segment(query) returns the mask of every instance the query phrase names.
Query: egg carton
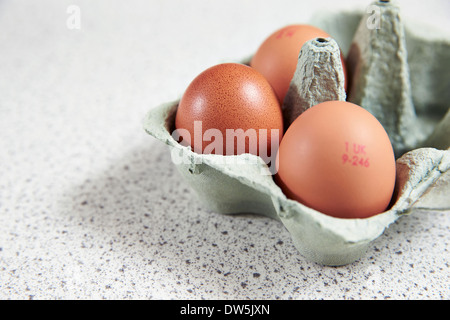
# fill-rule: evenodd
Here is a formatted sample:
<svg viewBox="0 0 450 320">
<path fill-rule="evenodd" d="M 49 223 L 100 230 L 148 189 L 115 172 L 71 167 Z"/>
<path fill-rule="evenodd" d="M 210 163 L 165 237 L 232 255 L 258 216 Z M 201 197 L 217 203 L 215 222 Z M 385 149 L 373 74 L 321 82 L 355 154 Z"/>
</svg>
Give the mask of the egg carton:
<svg viewBox="0 0 450 320">
<path fill-rule="evenodd" d="M 286 197 L 274 181 L 271 170 L 260 157 L 250 154 L 227 156 L 194 153 L 191 149 L 178 143 L 172 136 L 175 126 L 175 118 L 179 99 L 151 109 L 144 118 L 143 125 L 146 132 L 169 146 L 173 163 L 181 175 L 196 193 L 202 204 L 211 212 L 223 214 L 254 213 L 267 216 L 282 223 L 288 231 L 296 248 L 305 259 L 324 265 L 335 266 L 345 265 L 359 260 L 367 251 L 371 242 L 378 238 L 396 220 L 413 212 L 417 201 L 425 195 L 435 195 L 428 209 L 445 210 L 450 209 L 450 197 L 448 188 L 450 161 L 449 139 L 450 113 L 448 108 L 449 94 L 446 90 L 450 83 L 450 40 L 444 37 L 429 38 L 416 32 L 414 24 L 403 23 L 398 12 L 398 7 L 385 1 L 377 1 L 372 4 L 381 8 L 380 31 L 383 26 L 383 22 L 396 30 L 394 35 L 400 38 L 396 43 L 387 32 L 378 38 L 364 33 L 363 26 L 373 15 L 365 12 L 320 13 L 310 23 L 328 32 L 338 44 L 345 56 L 354 55 L 354 62 L 360 71 L 351 84 L 359 94 L 345 98 L 360 99 L 365 104 L 383 110 L 380 122 L 396 119 L 388 124 L 389 133 L 398 156 L 396 162 L 397 176 L 392 202 L 387 211 L 365 219 L 346 219 L 331 217 Z M 374 63 L 386 64 L 384 69 L 390 70 L 392 62 L 385 58 L 371 62 L 370 55 L 354 54 L 366 50 L 375 50 L 381 43 L 393 45 L 401 63 L 392 68 L 400 77 L 374 70 Z M 383 91 L 393 91 L 397 100 L 387 103 L 392 94 Z M 432 190 L 438 180 L 444 189 Z M 340 90 L 342 83 L 338 80 L 335 90 Z M 337 99 L 343 100 L 342 92 L 338 91 Z M 309 103 L 319 100 L 317 94 Z M 382 91 L 377 81 L 382 81 Z M 392 109 L 393 104 L 397 105 L 396 109 Z"/>
</svg>

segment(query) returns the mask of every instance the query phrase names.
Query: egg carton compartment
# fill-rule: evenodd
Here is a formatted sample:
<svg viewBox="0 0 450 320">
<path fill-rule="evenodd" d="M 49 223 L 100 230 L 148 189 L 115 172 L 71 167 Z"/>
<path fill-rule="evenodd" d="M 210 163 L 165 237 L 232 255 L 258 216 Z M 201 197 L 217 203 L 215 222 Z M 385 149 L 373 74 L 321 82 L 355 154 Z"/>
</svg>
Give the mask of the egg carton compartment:
<svg viewBox="0 0 450 320">
<path fill-rule="evenodd" d="M 371 242 L 377 238 L 393 223 L 399 218 L 412 212 L 415 204 L 424 194 L 433 194 L 433 186 L 439 179 L 445 190 L 438 191 L 430 209 L 441 210 L 450 208 L 450 199 L 448 191 L 450 160 L 448 92 L 433 84 L 438 83 L 447 87 L 450 83 L 450 42 L 447 38 L 436 36 L 431 39 L 414 31 L 418 27 L 411 23 L 405 23 L 404 35 L 408 53 L 406 65 L 410 69 L 402 73 L 410 86 L 411 102 L 415 109 L 415 118 L 407 132 L 419 131 L 423 134 L 423 138 L 415 140 L 415 145 L 408 145 L 410 150 L 402 151 L 396 161 L 396 184 L 391 204 L 387 211 L 365 219 L 342 219 L 329 216 L 287 198 L 274 180 L 269 168 L 260 157 L 250 154 L 231 156 L 195 153 L 191 149 L 178 143 L 172 136 L 177 108 L 179 100 L 163 104 L 150 110 L 145 117 L 143 125 L 146 132 L 169 146 L 173 162 L 181 175 L 196 193 L 202 204 L 212 212 L 223 214 L 253 213 L 267 216 L 282 223 L 291 235 L 294 245 L 305 259 L 324 265 L 336 266 L 348 264 L 358 260 L 365 254 Z M 345 55 L 349 54 L 359 27 L 366 18 L 367 13 L 357 12 L 325 13 L 321 12 L 310 23 L 324 29 L 334 38 Z M 398 87 L 390 87 L 388 82 L 384 90 L 398 90 Z M 420 94 L 424 87 L 432 91 L 424 95 Z M 435 74 L 436 67 L 442 71 Z"/>
</svg>

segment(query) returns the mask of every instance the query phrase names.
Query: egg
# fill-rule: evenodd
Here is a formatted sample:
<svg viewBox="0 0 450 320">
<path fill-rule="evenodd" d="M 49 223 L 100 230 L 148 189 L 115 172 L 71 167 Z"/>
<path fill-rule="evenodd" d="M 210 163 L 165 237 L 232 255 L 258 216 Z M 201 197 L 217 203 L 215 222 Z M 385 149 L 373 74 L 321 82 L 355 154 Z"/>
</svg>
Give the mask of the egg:
<svg viewBox="0 0 450 320">
<path fill-rule="evenodd" d="M 296 69 L 299 54 L 304 43 L 315 38 L 327 38 L 331 36 L 324 31 L 314 26 L 302 24 L 296 24 L 283 27 L 272 34 L 262 43 L 253 56 L 250 62 L 250 66 L 254 68 L 264 75 L 274 89 L 281 105 L 282 104 Z M 347 74 L 344 57 L 341 53 L 342 64 L 346 81 L 345 85 L 347 89 Z"/>
<path fill-rule="evenodd" d="M 302 113 L 291 125 L 286 132 L 281 142 L 276 159 L 276 175 L 275 180 L 287 197 L 325 214 L 339 218 L 366 218 L 385 211 L 389 205 L 393 194 L 396 172 L 396 164 L 393 149 L 386 131 L 377 119 L 365 109 L 349 102 L 341 101 L 327 101 L 314 106 Z"/>
<path fill-rule="evenodd" d="M 224 63 L 209 68 L 197 76 L 188 86 L 179 103 L 175 120 L 175 127 L 181 142 L 191 146 L 196 153 L 234 155 L 245 153 L 250 153 L 261 156 L 266 162 L 270 158 L 275 159 L 276 153 L 283 134 L 283 122 L 281 108 L 273 89 L 266 79 L 256 70 L 246 65 L 237 63 Z"/>
</svg>

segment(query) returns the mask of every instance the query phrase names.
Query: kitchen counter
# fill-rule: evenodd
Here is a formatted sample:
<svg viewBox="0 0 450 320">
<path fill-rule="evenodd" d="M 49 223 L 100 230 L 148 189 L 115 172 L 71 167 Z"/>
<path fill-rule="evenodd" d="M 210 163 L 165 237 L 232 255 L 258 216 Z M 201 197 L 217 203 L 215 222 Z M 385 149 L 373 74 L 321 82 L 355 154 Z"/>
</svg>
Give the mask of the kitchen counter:
<svg viewBox="0 0 450 320">
<path fill-rule="evenodd" d="M 165 102 L 177 99 L 195 76 L 208 67 L 220 62 L 240 60 L 254 52 L 263 39 L 276 29 L 289 23 L 308 22 L 313 13 L 325 6 L 329 9 L 363 8 L 360 1 L 317 1 L 306 6 L 298 1 L 263 2 L 259 1 L 104 1 L 69 1 L 47 0 L 38 2 L 22 1 L 1 1 L 0 6 L 0 159 L 0 299 L 358 299 L 450 299 L 449 273 L 450 211 L 427 211 L 427 196 L 416 207 L 423 207 L 397 221 L 372 243 L 364 257 L 352 264 L 340 267 L 325 267 L 305 260 L 295 248 L 288 232 L 281 223 L 266 217 L 250 214 L 222 215 L 205 209 L 175 169 L 167 146 L 146 134 L 142 128 L 142 119 L 149 109 Z M 446 1 L 407 1 L 405 15 L 449 29 L 450 4 Z M 440 190 L 448 194 L 449 185 L 441 185 Z"/>
</svg>

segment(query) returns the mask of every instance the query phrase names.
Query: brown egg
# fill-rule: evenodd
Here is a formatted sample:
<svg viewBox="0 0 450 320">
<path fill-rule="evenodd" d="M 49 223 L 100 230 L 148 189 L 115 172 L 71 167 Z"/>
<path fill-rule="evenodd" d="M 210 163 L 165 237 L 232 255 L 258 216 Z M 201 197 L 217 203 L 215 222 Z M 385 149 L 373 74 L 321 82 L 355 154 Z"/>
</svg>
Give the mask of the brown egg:
<svg viewBox="0 0 450 320">
<path fill-rule="evenodd" d="M 276 181 L 287 197 L 302 203 L 323 213 L 340 218 L 365 218 L 383 212 L 388 206 L 391 200 L 395 184 L 396 164 L 393 149 L 386 131 L 375 117 L 365 109 L 349 102 L 341 101 L 329 101 L 314 106 L 303 113 L 293 122 L 286 132 L 280 145 L 277 160 L 277 171 Z"/>
<path fill-rule="evenodd" d="M 267 79 L 274 89 L 278 97 L 280 104 L 282 104 L 296 69 L 299 54 L 301 49 L 305 42 L 319 37 L 324 38 L 331 37 L 326 32 L 316 27 L 308 25 L 290 25 L 276 31 L 263 42 L 251 59 L 250 66 L 259 71 Z M 341 57 L 345 77 L 347 75 L 343 54 Z"/>
<path fill-rule="evenodd" d="M 275 155 L 279 145 L 283 132 L 283 126 L 281 109 L 274 91 L 266 79 L 254 69 L 246 65 L 235 63 L 224 63 L 209 68 L 196 77 L 189 85 L 180 101 L 176 115 L 175 124 L 178 134 L 182 139 L 181 143 L 191 146 L 196 153 L 231 155 L 235 154 L 250 153 L 264 157 L 270 156 L 272 151 Z"/>
</svg>

